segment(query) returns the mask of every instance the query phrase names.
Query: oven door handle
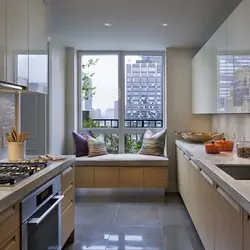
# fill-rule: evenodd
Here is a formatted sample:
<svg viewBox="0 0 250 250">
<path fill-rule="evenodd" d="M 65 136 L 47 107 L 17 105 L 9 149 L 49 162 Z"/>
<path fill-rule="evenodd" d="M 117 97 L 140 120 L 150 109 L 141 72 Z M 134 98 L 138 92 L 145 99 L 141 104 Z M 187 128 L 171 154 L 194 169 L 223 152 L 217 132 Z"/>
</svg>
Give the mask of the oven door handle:
<svg viewBox="0 0 250 250">
<path fill-rule="evenodd" d="M 39 225 L 50 213 L 62 200 L 64 197 L 64 195 L 57 195 L 52 198 L 53 199 L 57 200 L 56 201 L 50 208 L 49 206 L 49 209 L 44 212 L 41 217 L 37 218 L 33 218 L 29 221 L 28 222 L 29 225 Z"/>
</svg>

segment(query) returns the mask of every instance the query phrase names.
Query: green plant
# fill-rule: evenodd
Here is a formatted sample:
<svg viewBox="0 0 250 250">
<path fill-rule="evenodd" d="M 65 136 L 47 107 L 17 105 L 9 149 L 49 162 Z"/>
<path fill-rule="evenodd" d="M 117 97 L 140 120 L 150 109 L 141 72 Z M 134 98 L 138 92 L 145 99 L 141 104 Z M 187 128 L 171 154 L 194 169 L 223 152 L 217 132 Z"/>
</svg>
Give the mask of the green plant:
<svg viewBox="0 0 250 250">
<path fill-rule="evenodd" d="M 94 60 L 93 59 L 89 59 L 87 63 L 88 64 L 82 65 L 82 99 L 84 100 L 88 100 L 90 95 L 92 98 L 96 93 L 96 87 L 92 87 L 92 77 L 96 74 L 92 72 L 87 72 L 84 70 L 91 68 L 91 67 L 96 65 L 98 61 L 98 59 Z"/>
<path fill-rule="evenodd" d="M 92 120 L 94 119 L 88 118 L 87 120 L 83 120 L 83 128 L 95 128 L 99 127 L 99 122 Z"/>
</svg>

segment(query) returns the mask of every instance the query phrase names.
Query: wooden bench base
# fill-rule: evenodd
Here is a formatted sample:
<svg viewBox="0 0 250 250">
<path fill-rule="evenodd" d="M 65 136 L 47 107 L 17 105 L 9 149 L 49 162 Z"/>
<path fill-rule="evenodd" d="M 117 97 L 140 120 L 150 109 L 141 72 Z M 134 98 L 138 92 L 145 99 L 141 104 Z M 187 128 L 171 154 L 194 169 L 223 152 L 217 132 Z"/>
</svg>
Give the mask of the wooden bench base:
<svg viewBox="0 0 250 250">
<path fill-rule="evenodd" d="M 167 188 L 168 184 L 168 168 L 164 167 L 92 167 L 76 165 L 75 168 L 75 187 L 78 188 Z"/>
</svg>

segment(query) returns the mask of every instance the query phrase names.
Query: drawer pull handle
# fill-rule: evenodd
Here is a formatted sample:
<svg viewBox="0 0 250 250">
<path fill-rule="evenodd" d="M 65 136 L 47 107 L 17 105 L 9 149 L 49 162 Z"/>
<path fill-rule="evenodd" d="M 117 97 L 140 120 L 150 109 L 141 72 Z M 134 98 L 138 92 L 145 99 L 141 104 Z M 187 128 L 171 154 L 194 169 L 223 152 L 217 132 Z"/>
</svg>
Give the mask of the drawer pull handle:
<svg viewBox="0 0 250 250">
<path fill-rule="evenodd" d="M 198 166 L 194 161 L 190 160 L 191 165 L 197 170 L 199 170 L 199 167 Z"/>
<path fill-rule="evenodd" d="M 217 191 L 230 205 L 238 212 L 240 212 L 240 208 L 238 204 L 221 188 L 219 187 L 218 186 Z"/>
<path fill-rule="evenodd" d="M 190 158 L 185 154 L 184 155 L 184 156 L 189 162 Z"/>
<path fill-rule="evenodd" d="M 202 169 L 200 172 L 203 177 L 209 182 L 209 184 L 213 185 L 213 181 Z"/>
<path fill-rule="evenodd" d="M 62 172 L 62 175 L 65 175 L 73 169 L 70 165 L 70 167 L 66 169 Z"/>
</svg>

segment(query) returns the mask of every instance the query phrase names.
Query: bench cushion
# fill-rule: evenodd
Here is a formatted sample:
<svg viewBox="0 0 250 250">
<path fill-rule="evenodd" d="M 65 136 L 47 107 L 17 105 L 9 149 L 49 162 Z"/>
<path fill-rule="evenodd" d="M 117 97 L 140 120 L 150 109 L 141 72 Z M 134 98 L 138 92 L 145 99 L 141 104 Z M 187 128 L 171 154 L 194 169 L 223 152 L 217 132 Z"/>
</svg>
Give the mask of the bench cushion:
<svg viewBox="0 0 250 250">
<path fill-rule="evenodd" d="M 89 156 L 78 157 L 76 159 L 75 165 L 88 166 L 107 166 L 122 167 L 120 166 L 131 167 L 135 166 L 144 167 L 157 167 L 167 167 L 168 165 L 168 158 L 164 156 L 154 156 L 135 154 L 110 154 L 106 155 L 98 156 L 90 158 Z"/>
</svg>

